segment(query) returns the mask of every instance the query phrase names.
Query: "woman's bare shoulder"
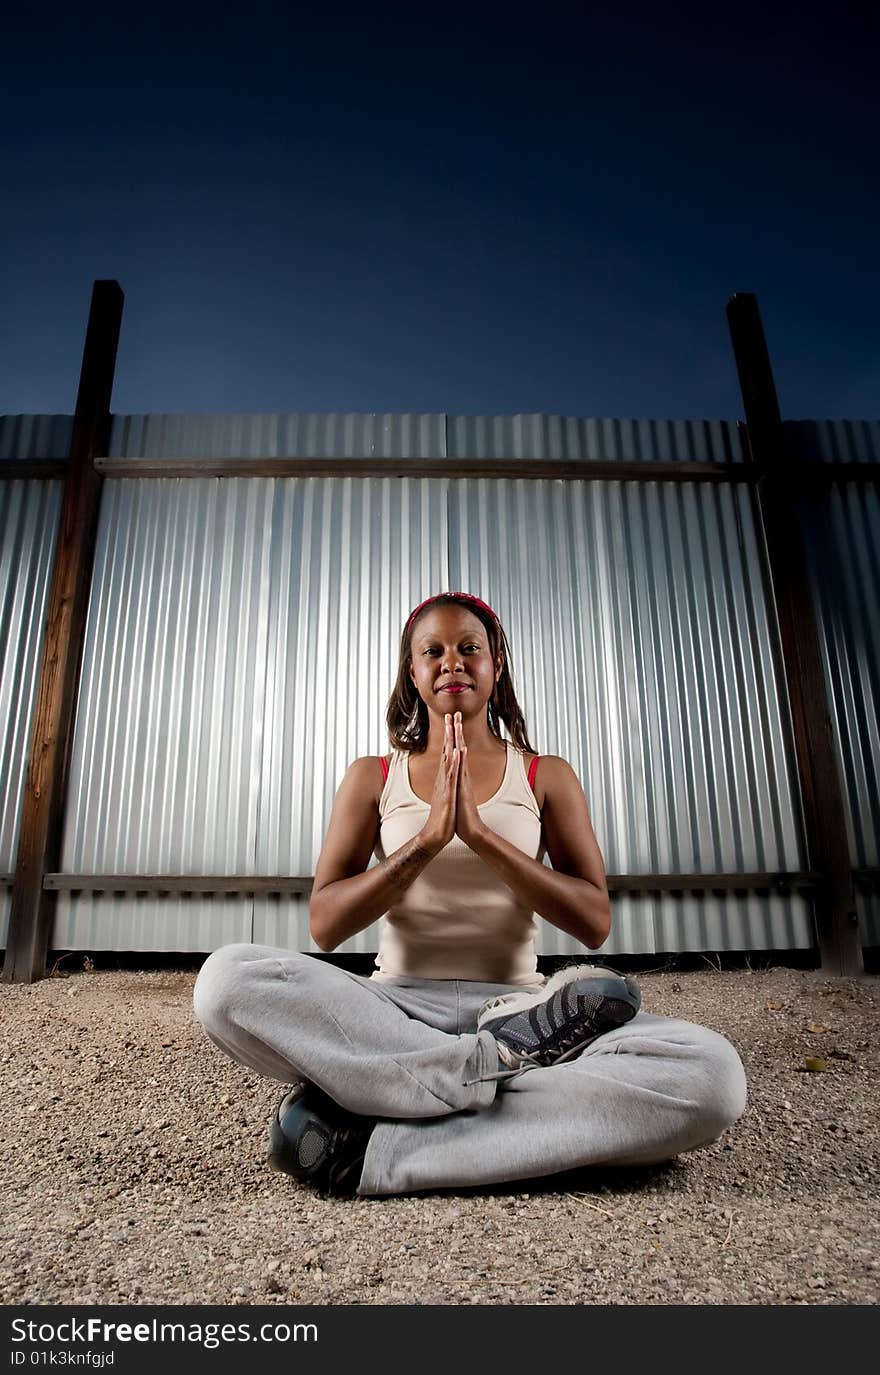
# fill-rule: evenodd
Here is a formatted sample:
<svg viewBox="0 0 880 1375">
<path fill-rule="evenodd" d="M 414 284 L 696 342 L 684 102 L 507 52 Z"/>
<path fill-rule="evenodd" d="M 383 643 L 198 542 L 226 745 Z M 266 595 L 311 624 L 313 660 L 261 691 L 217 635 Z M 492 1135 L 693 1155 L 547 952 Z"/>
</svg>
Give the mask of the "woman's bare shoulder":
<svg viewBox="0 0 880 1375">
<path fill-rule="evenodd" d="M 545 777 L 549 777 L 558 779 L 567 772 L 573 772 L 571 764 L 562 756 L 546 754 L 526 756 L 527 761 L 535 757 L 539 758 L 538 774 L 543 773 Z"/>
<path fill-rule="evenodd" d="M 380 756 L 361 756 L 350 765 L 347 775 L 358 788 L 374 799 L 377 808 L 385 786 L 386 776 L 386 770 L 382 766 L 382 760 L 390 768 L 392 755 Z"/>
<path fill-rule="evenodd" d="M 561 756 L 525 753 L 523 757 L 524 765 L 527 775 L 532 762 L 536 757 L 539 761 L 533 783 L 535 797 L 542 812 L 548 798 L 554 795 L 573 773 L 570 763 Z"/>
</svg>

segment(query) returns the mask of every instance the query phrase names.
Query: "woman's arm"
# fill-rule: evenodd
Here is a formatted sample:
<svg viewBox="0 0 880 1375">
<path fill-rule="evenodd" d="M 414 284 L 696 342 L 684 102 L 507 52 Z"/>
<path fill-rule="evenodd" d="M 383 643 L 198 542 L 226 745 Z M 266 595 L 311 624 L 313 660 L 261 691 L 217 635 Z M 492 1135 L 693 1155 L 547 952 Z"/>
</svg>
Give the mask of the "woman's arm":
<svg viewBox="0 0 880 1375">
<path fill-rule="evenodd" d="M 374 868 L 366 869 L 378 837 L 379 819 L 376 795 L 377 760 L 366 757 L 352 763 L 337 791 L 325 840 L 316 868 L 309 906 L 311 936 L 322 950 L 328 953 L 356 933 L 366 928 L 392 907 L 439 850 L 423 830 Z"/>
<path fill-rule="evenodd" d="M 545 797 L 542 820 L 547 851 L 553 868 L 549 869 L 540 861 L 530 857 L 484 825 L 467 843 L 496 872 L 524 905 L 592 950 L 602 945 L 610 933 L 611 915 L 603 858 L 595 837 L 584 792 L 569 762 L 557 756 L 541 756 Z"/>
</svg>

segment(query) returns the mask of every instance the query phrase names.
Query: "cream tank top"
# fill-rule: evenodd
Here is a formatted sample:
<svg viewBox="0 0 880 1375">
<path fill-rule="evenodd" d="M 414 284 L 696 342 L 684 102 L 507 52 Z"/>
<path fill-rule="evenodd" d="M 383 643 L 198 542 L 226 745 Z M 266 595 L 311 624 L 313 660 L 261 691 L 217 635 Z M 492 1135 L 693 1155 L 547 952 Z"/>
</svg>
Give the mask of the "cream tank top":
<svg viewBox="0 0 880 1375">
<path fill-rule="evenodd" d="M 488 865 L 456 835 L 425 867 L 396 904 L 383 916 L 375 980 L 405 976 L 541 986 L 545 980 L 537 971 L 535 916 Z M 505 774 L 498 792 L 477 809 L 486 825 L 532 858 L 543 860 L 545 851 L 538 805 L 527 778 L 522 753 L 508 741 Z M 429 803 L 419 798 L 410 785 L 407 752 L 394 750 L 379 805 L 380 831 L 375 853 L 380 862 L 417 834 L 431 809 Z"/>
</svg>

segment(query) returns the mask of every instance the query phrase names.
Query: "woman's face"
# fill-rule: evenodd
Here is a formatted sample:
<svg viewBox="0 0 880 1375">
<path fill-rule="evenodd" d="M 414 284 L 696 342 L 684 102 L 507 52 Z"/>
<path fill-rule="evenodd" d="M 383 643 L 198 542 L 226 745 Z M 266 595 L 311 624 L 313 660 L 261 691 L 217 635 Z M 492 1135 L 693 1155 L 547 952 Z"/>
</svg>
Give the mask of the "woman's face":
<svg viewBox="0 0 880 1375">
<path fill-rule="evenodd" d="M 501 670 L 501 659 L 493 663 L 487 631 L 480 619 L 463 607 L 447 605 L 428 610 L 417 619 L 412 632 L 410 673 L 419 694 L 431 713 L 443 718 L 447 713 L 461 712 L 464 723 L 479 716 L 486 708 Z M 444 690 L 448 684 L 465 684 L 465 690 L 457 692 Z"/>
</svg>

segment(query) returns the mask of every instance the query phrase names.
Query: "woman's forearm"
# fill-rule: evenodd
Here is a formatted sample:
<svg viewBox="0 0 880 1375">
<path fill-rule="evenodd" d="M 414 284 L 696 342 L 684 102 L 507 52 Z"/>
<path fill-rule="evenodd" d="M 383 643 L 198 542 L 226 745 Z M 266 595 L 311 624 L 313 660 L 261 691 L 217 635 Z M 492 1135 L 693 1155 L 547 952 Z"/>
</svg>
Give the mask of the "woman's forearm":
<svg viewBox="0 0 880 1375">
<path fill-rule="evenodd" d="M 469 846 L 494 870 L 520 901 L 546 920 L 592 949 L 597 948 L 606 940 L 610 930 L 610 902 L 607 891 L 588 881 L 565 874 L 547 867 L 540 861 L 530 857 L 487 827 L 468 841 Z"/>
<path fill-rule="evenodd" d="M 437 853 L 437 849 L 420 832 L 379 864 L 361 873 L 326 885 L 310 898 L 310 930 L 313 938 L 323 951 L 330 952 L 349 938 L 370 925 L 392 907 Z"/>
</svg>

